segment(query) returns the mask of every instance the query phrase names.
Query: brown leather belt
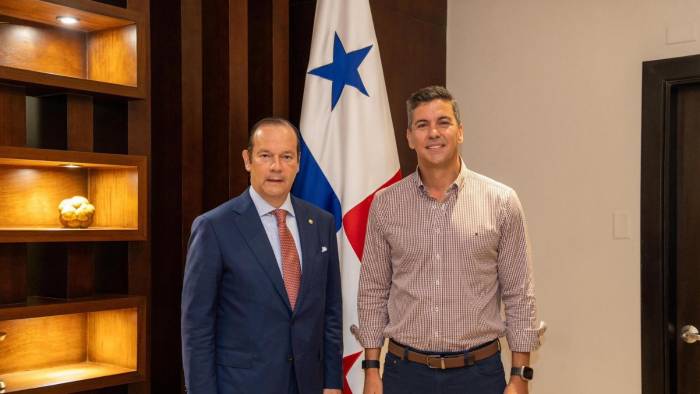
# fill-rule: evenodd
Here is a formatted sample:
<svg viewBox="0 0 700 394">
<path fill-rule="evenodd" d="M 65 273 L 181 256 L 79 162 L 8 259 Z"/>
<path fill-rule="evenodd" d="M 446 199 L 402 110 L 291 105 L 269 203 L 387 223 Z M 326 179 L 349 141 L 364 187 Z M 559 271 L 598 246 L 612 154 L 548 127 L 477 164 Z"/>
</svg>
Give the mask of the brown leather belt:
<svg viewBox="0 0 700 394">
<path fill-rule="evenodd" d="M 399 358 L 427 366 L 434 369 L 445 369 L 458 368 L 475 365 L 474 363 L 494 355 L 500 350 L 500 342 L 496 340 L 478 349 L 463 354 L 444 356 L 427 354 L 408 349 L 390 339 L 388 351 Z"/>
</svg>

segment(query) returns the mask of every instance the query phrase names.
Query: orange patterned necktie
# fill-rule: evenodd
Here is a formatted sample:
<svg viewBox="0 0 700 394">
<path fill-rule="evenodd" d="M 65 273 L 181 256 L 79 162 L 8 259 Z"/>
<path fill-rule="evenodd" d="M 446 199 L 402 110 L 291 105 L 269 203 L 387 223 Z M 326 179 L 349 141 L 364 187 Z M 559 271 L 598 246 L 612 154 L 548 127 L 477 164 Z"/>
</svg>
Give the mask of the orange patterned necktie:
<svg viewBox="0 0 700 394">
<path fill-rule="evenodd" d="M 273 212 L 277 220 L 277 224 L 279 235 L 281 254 L 283 279 L 292 309 L 294 310 L 301 280 L 301 274 L 300 261 L 294 240 L 291 233 L 286 224 L 286 218 L 287 212 L 282 209 L 276 209 Z"/>
</svg>

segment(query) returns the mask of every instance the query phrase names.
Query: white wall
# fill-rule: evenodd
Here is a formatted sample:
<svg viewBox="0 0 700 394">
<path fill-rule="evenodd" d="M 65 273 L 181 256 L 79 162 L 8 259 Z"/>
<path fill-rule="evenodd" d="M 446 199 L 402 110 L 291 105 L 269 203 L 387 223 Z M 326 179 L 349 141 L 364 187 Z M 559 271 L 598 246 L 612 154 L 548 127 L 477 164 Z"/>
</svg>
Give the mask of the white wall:
<svg viewBox="0 0 700 394">
<path fill-rule="evenodd" d="M 539 316 L 550 325 L 543 346 L 536 355 L 533 394 L 637 394 L 641 393 L 639 208 L 640 202 L 641 83 L 642 61 L 700 53 L 700 42 L 666 44 L 667 26 L 674 35 L 695 26 L 696 37 L 700 37 L 700 0 L 529 0 L 448 0 L 447 85 L 460 102 L 465 129 L 464 157 L 469 167 L 516 188 L 524 205 L 533 243 Z M 618 209 L 629 212 L 631 239 L 613 240 L 612 213 Z"/>
</svg>

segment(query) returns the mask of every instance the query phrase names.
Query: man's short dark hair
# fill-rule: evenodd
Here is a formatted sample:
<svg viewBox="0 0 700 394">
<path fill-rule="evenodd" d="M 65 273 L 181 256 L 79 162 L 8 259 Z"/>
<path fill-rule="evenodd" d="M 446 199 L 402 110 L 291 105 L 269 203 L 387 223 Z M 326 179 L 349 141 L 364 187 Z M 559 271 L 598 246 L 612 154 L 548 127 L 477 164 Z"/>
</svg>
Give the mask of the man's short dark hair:
<svg viewBox="0 0 700 394">
<path fill-rule="evenodd" d="M 459 109 L 457 102 L 449 91 L 445 87 L 436 85 L 422 88 L 412 93 L 406 102 L 408 122 L 408 127 L 411 128 L 412 124 L 412 116 L 413 112 L 419 105 L 430 102 L 434 100 L 443 100 L 447 101 L 451 104 L 457 124 L 461 126 L 461 121 Z"/>
<path fill-rule="evenodd" d="M 300 160 L 301 152 L 301 138 L 299 130 L 295 127 L 292 123 L 285 119 L 280 117 L 267 117 L 260 120 L 254 124 L 251 128 L 249 133 L 249 137 L 247 149 L 250 153 L 252 155 L 254 144 L 254 136 L 256 131 L 260 128 L 264 126 L 272 125 L 279 126 L 285 126 L 289 128 L 294 132 L 297 139 L 297 160 Z"/>
</svg>

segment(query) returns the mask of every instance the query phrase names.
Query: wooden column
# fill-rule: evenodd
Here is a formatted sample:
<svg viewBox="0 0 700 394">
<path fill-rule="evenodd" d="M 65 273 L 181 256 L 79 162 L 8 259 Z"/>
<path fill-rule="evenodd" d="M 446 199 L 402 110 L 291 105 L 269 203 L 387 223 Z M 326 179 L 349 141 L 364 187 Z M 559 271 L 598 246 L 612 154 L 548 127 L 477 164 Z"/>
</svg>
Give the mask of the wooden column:
<svg viewBox="0 0 700 394">
<path fill-rule="evenodd" d="M 150 29 L 139 23 L 138 30 L 139 37 L 138 46 L 138 55 L 143 61 L 139 62 L 138 78 L 139 86 L 145 93 L 145 99 L 129 101 L 128 106 L 128 153 L 149 156 L 151 152 L 151 126 L 150 72 L 151 68 L 148 48 L 150 48 Z M 145 312 L 138 317 L 143 320 L 139 334 L 139 349 L 144 348 L 148 350 L 139 354 L 138 365 L 146 366 L 144 372 L 146 377 L 150 377 L 151 337 L 143 334 L 150 333 L 151 283 L 151 249 L 149 241 L 142 242 L 128 242 L 129 294 L 147 296 Z M 144 22 L 150 21 L 150 0 L 128 0 L 127 8 L 142 13 L 145 17 Z M 147 394 L 151 391 L 150 381 L 129 385 L 129 394 Z M 139 203 L 139 216 L 150 211 L 151 191 L 151 186 L 149 181 L 146 207 Z M 151 233 L 149 225 L 145 230 L 150 240 Z M 148 164 L 150 174 L 151 160 Z M 150 221 L 145 219 L 144 224 Z"/>
<path fill-rule="evenodd" d="M 272 116 L 289 117 L 289 23 L 289 0 L 262 0 L 249 3 L 249 20 L 255 22 L 249 24 L 249 48 L 248 52 L 250 69 L 249 78 L 250 90 L 256 93 L 249 97 L 249 118 L 251 125 L 264 117 Z"/>
<path fill-rule="evenodd" d="M 24 88 L 0 85 L 0 145 L 21 146 L 26 145 L 26 98 Z"/>
<path fill-rule="evenodd" d="M 248 186 L 248 177 L 243 167 L 241 152 L 247 144 L 250 101 L 259 94 L 248 95 L 252 90 L 249 80 L 249 40 L 248 21 L 249 7 L 257 3 L 244 0 L 203 0 L 202 5 L 202 19 L 207 22 L 202 24 L 202 60 L 203 153 L 203 165 L 202 178 L 207 180 L 203 186 L 203 210 L 211 209 L 243 191 Z"/>
<path fill-rule="evenodd" d="M 155 231 L 151 232 L 152 275 L 151 285 L 154 290 L 151 296 L 151 329 L 154 334 L 151 343 L 151 386 L 159 392 L 184 393 L 181 358 L 180 331 L 173 329 L 173 322 L 180 322 L 180 299 L 186 240 L 191 221 L 201 210 L 203 176 L 202 171 L 202 20 L 201 11 L 203 4 L 201 0 L 151 0 L 151 7 L 159 13 L 151 21 L 151 39 L 156 44 L 151 47 L 152 69 L 160 71 L 152 75 L 151 92 L 152 108 L 151 129 L 151 194 L 153 203 L 150 212 Z M 185 217 L 191 217 L 186 224 Z"/>
<path fill-rule="evenodd" d="M 289 14 L 289 0 L 272 0 L 272 7 L 271 25 L 272 29 L 271 40 L 272 51 L 270 60 L 272 64 L 272 115 L 289 119 L 289 29 L 290 25 Z"/>
<path fill-rule="evenodd" d="M 68 150 L 81 151 L 93 151 L 93 141 L 94 137 L 93 122 L 93 100 L 91 96 L 87 96 L 71 94 L 67 96 L 67 146 Z"/>
<path fill-rule="evenodd" d="M 90 243 L 48 243 L 50 244 L 28 244 L 28 273 L 30 294 L 35 296 L 70 299 L 93 295 L 95 291 L 95 277 L 94 244 Z M 76 151 L 93 151 L 93 101 L 91 96 L 68 94 L 34 98 L 35 105 L 30 115 L 39 121 L 31 129 L 32 143 L 38 147 L 50 149 L 66 149 Z M 87 171 L 85 170 L 69 170 L 65 171 Z M 72 197 L 66 194 L 65 198 Z"/>
<path fill-rule="evenodd" d="M 0 247 L 0 304 L 16 303 L 25 301 L 27 296 L 26 248 L 24 244 L 2 244 Z"/>
<path fill-rule="evenodd" d="M 27 296 L 27 263 L 26 246 L 22 244 L 0 244 L 0 304 L 24 302 Z M 26 101 L 24 89 L 10 86 L 0 85 L 0 145 L 24 146 L 27 140 L 26 135 Z"/>
<path fill-rule="evenodd" d="M 75 243 L 67 246 L 66 271 L 67 280 L 66 287 L 66 298 L 84 297 L 95 293 L 95 272 L 94 249 L 93 244 Z M 67 143 L 68 150 L 81 151 L 93 151 L 93 101 L 91 96 L 69 94 L 66 101 Z"/>
<path fill-rule="evenodd" d="M 241 153 L 247 146 L 248 140 L 248 129 L 256 120 L 251 119 L 249 114 L 251 106 L 250 98 L 256 95 L 255 93 L 256 86 L 250 82 L 250 71 L 256 66 L 249 63 L 249 39 L 254 36 L 249 32 L 249 9 L 256 1 L 242 0 L 229 0 L 228 27 L 229 25 L 228 41 L 230 46 L 228 63 L 230 72 L 230 83 L 228 87 L 229 95 L 229 124 L 227 128 L 229 137 L 228 184 L 228 198 L 238 195 L 248 186 L 248 174 L 244 168 Z"/>
</svg>

